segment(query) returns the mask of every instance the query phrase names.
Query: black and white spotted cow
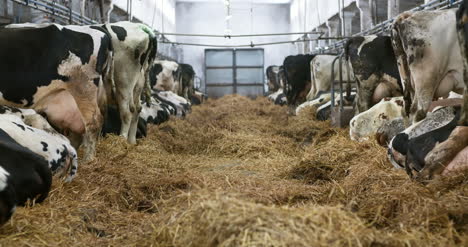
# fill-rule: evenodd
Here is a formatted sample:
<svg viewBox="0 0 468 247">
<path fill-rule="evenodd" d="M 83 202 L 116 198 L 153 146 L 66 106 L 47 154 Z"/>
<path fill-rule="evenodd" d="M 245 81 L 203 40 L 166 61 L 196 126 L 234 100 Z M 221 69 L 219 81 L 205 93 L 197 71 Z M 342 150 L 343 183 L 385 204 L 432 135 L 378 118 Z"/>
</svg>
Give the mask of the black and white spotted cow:
<svg viewBox="0 0 468 247">
<path fill-rule="evenodd" d="M 143 104 L 143 107 L 139 117 L 143 118 L 147 123 L 156 124 L 160 124 L 169 120 L 170 116 L 170 115 L 174 115 L 176 112 L 176 108 L 175 108 L 171 105 L 162 102 L 153 97 L 152 98 L 150 104 Z"/>
<path fill-rule="evenodd" d="M 197 90 L 194 90 L 192 95 L 191 96 L 190 100 L 192 105 L 199 105 L 206 101 L 207 99 L 207 95 Z"/>
<path fill-rule="evenodd" d="M 396 97 L 402 95 L 402 86 L 395 56 L 392 45 L 391 38 L 386 36 L 380 36 L 373 35 L 369 36 L 359 36 L 349 39 L 345 47 L 345 54 L 346 58 L 350 63 L 356 79 L 358 92 L 357 101 L 357 113 L 363 112 L 379 102 L 386 97 Z"/>
<path fill-rule="evenodd" d="M 149 69 L 155 59 L 157 50 L 157 44 L 156 37 L 151 28 L 143 24 L 124 21 L 104 25 L 110 34 L 114 51 L 114 62 L 112 67 L 113 79 L 113 84 L 111 80 L 107 81 L 106 87 L 109 99 L 113 95 L 116 97 L 111 99 L 118 105 L 121 121 L 120 136 L 124 137 L 129 143 L 136 144 L 136 136 L 138 125 L 138 116 L 141 109 L 141 103 L 140 98 L 144 89 L 146 89 L 145 96 L 149 97 Z M 110 92 L 114 90 L 113 94 Z"/>
<path fill-rule="evenodd" d="M 284 93 L 282 88 L 281 88 L 277 91 L 267 96 L 270 101 L 274 102 L 274 104 L 283 106 L 287 104 L 287 101 L 285 93 Z"/>
<path fill-rule="evenodd" d="M 322 92 L 318 92 L 316 97 L 309 101 L 307 101 L 300 105 L 296 108 L 296 115 L 299 115 L 301 112 L 310 107 L 317 107 L 317 108 L 327 103 L 331 100 L 331 93 L 326 91 L 325 92 L 321 91 Z"/>
<path fill-rule="evenodd" d="M 306 97 L 310 90 L 311 86 L 311 77 L 310 62 L 316 56 L 309 54 L 301 54 L 299 55 L 286 57 L 283 63 L 283 67 L 284 73 L 286 80 L 283 89 L 287 99 L 288 104 L 293 108 L 302 103 L 306 101 Z"/>
<path fill-rule="evenodd" d="M 428 113 L 426 118 L 412 125 L 391 139 L 388 146 L 388 157 L 393 166 L 397 168 L 404 168 L 407 156 L 409 146 L 417 146 L 410 143 L 410 140 L 418 140 L 421 144 L 418 145 L 428 145 L 431 143 L 422 143 L 420 140 L 425 138 L 415 139 L 426 134 L 449 125 L 453 127 L 454 129 L 457 123 L 452 121 L 459 116 L 459 107 L 443 107 L 437 108 L 432 112 Z M 426 151 L 423 155 L 427 155 Z M 452 126 L 453 122 L 455 126 Z"/>
<path fill-rule="evenodd" d="M 409 115 L 411 121 L 415 123 L 425 118 L 431 102 L 441 97 L 447 98 L 451 90 L 457 93 L 463 93 L 465 86 L 463 79 L 463 62 L 457 37 L 456 26 L 455 9 L 444 10 L 412 12 L 405 12 L 399 15 L 395 20 L 392 27 L 392 40 L 404 89 L 405 109 L 406 114 Z"/>
<path fill-rule="evenodd" d="M 181 65 L 180 63 L 176 72 L 177 74 L 177 78 L 174 85 L 173 92 L 177 93 L 178 95 L 183 97 L 189 100 L 191 100 L 192 96 L 194 93 L 194 87 L 195 71 L 194 71 L 192 66 L 188 64 L 185 64 L 181 63 Z"/>
<path fill-rule="evenodd" d="M 0 72 L 3 78 L 0 84 L 0 104 L 9 105 L 25 108 L 31 108 L 42 114 L 46 115 L 49 122 L 59 130 L 68 135 L 73 145 L 76 149 L 82 142 L 84 147 L 84 159 L 87 160 L 93 157 L 102 119 L 100 108 L 105 100 L 103 78 L 107 76 L 109 65 L 112 60 L 112 48 L 110 39 L 104 30 L 95 27 L 77 26 L 63 26 L 55 24 L 15 24 L 0 29 L 0 55 L 1 59 Z"/>
<path fill-rule="evenodd" d="M 336 80 L 338 80 L 340 75 L 339 64 L 340 66 L 339 60 L 336 60 L 333 72 L 335 74 L 332 76 L 332 65 L 337 56 L 333 55 L 323 54 L 325 55 L 316 55 L 312 60 L 310 64 L 311 76 L 311 88 L 307 96 L 307 100 L 309 101 L 318 97 L 319 93 L 322 92 L 330 91 L 332 83 L 332 77 Z M 354 81 L 354 76 L 351 70 L 351 67 L 346 65 L 345 61 L 343 61 L 342 68 L 342 78 L 345 83 L 349 78 L 351 83 Z"/>
<path fill-rule="evenodd" d="M 380 102 L 373 106 L 368 110 L 361 113 L 353 117 L 350 122 L 350 136 L 351 140 L 358 141 L 368 140 L 367 139 L 376 135 L 379 128 L 383 126 L 384 124 L 393 120 L 397 118 L 401 118 L 404 105 L 403 97 L 399 97 L 387 98 L 382 99 Z"/>
<path fill-rule="evenodd" d="M 268 66 L 266 70 L 266 75 L 268 82 L 268 92 L 273 93 L 273 92 L 277 92 L 281 87 L 280 80 L 279 76 L 280 66 L 272 65 L 270 66 Z"/>
<path fill-rule="evenodd" d="M 186 116 L 191 110 L 191 105 L 189 101 L 184 98 L 170 91 L 163 91 L 153 90 L 152 95 L 156 100 L 171 107 L 173 109 L 174 109 L 171 113 L 171 115 L 182 118 Z"/>
<path fill-rule="evenodd" d="M 78 159 L 76 151 L 67 138 L 57 132 L 49 125 L 44 124 L 45 129 L 39 129 L 26 124 L 23 120 L 28 118 L 28 115 L 19 116 L 15 114 L 2 113 L 4 114 L 0 114 L 0 128 L 4 131 L 19 144 L 25 147 L 46 159 L 53 174 L 66 177 L 66 181 L 71 181 L 76 175 L 78 167 Z M 41 118 L 37 114 L 36 118 Z M 46 122 L 45 118 L 42 122 Z M 4 108 L 1 105 L 0 108 Z"/>
<path fill-rule="evenodd" d="M 170 91 L 175 92 L 176 86 L 175 75 L 180 65 L 175 62 L 166 60 L 156 60 L 150 70 L 150 84 L 152 89 L 163 91 Z"/>
<path fill-rule="evenodd" d="M 40 203 L 47 197 L 51 187 L 52 181 L 52 175 L 47 162 L 44 158 L 19 144 L 6 132 L 0 128 L 0 225 L 2 225 L 10 219 L 14 212 L 17 205 L 24 205 L 27 200 L 35 200 L 36 203 Z"/>
</svg>

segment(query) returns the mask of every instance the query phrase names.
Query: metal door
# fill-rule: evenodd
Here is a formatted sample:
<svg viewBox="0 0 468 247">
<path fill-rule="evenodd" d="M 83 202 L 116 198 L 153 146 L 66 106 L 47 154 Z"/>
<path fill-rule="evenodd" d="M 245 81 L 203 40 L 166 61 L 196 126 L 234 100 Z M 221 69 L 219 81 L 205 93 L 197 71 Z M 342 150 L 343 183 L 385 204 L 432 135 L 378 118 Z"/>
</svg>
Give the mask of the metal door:
<svg viewBox="0 0 468 247">
<path fill-rule="evenodd" d="M 205 69 L 206 93 L 208 97 L 215 98 L 230 94 L 237 94 L 250 97 L 255 97 L 264 94 L 264 49 L 205 49 Z"/>
</svg>

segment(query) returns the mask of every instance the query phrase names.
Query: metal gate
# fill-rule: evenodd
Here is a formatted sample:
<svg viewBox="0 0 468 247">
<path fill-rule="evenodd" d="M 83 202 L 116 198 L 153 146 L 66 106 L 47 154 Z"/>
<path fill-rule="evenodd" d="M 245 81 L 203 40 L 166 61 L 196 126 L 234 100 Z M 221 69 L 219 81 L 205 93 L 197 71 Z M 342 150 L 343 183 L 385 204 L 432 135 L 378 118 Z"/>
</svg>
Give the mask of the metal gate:
<svg viewBox="0 0 468 247">
<path fill-rule="evenodd" d="M 255 97 L 264 94 L 264 49 L 205 49 L 205 70 L 206 94 L 211 98 L 216 98 L 231 94 L 237 94 L 250 97 Z"/>
</svg>

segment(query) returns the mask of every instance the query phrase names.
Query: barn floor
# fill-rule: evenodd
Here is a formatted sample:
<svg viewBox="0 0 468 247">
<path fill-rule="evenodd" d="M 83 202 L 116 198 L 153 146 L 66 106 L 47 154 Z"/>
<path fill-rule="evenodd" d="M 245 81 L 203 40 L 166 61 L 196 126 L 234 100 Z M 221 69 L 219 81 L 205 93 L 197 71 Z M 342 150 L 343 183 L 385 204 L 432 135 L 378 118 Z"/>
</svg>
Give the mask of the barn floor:
<svg viewBox="0 0 468 247">
<path fill-rule="evenodd" d="M 386 150 L 372 143 L 356 143 L 349 141 L 347 130 L 331 129 L 328 122 L 316 122 L 306 115 L 288 118 L 285 107 L 276 106 L 264 99 L 251 100 L 240 96 L 228 96 L 193 108 L 193 112 L 184 120 L 173 120 L 160 126 L 151 127 L 147 138 L 133 147 L 114 135 L 99 142 L 96 161 L 81 165 L 78 176 L 70 185 L 55 181 L 50 197 L 43 203 L 29 208 L 19 208 L 11 221 L 0 229 L 0 246 L 6 246 L 406 246 L 468 246 L 468 172 L 448 180 L 438 179 L 426 186 L 410 181 L 404 171 L 394 171 L 386 160 Z"/>
</svg>

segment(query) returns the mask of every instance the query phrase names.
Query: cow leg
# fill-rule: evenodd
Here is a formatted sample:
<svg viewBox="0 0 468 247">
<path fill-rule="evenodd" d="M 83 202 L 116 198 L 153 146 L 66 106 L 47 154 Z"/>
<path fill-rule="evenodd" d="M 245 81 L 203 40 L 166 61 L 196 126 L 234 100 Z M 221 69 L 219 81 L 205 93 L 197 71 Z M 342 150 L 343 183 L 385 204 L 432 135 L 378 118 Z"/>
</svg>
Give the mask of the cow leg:
<svg viewBox="0 0 468 247">
<path fill-rule="evenodd" d="M 431 71 L 432 68 L 428 68 L 422 73 L 413 73 L 415 93 L 414 96 L 414 101 L 412 106 L 411 113 L 415 113 L 410 116 L 412 123 L 418 122 L 426 117 L 427 112 L 434 97 L 436 89 L 434 85 L 434 78 L 436 78 Z"/>
<path fill-rule="evenodd" d="M 131 107 L 135 110 L 132 113 L 132 118 L 129 129 L 128 134 L 128 142 L 132 144 L 136 144 L 136 135 L 137 131 L 139 114 L 141 110 L 141 103 L 140 96 L 143 90 L 145 80 L 144 79 L 144 75 L 140 75 L 140 81 L 136 83 L 133 93 L 133 99 Z"/>
<path fill-rule="evenodd" d="M 126 139 L 128 139 L 128 136 L 131 123 L 132 119 L 132 110 L 130 106 L 131 102 L 130 100 L 132 95 L 125 95 L 126 90 L 121 90 L 121 91 L 117 93 L 117 101 L 118 103 L 121 122 L 121 126 L 120 135 Z M 128 92 L 133 93 L 130 91 L 126 91 Z"/>
<path fill-rule="evenodd" d="M 372 105 L 373 91 L 374 88 L 365 86 L 365 83 L 369 82 L 367 81 L 363 83 L 362 82 L 360 88 L 358 89 L 357 106 L 358 113 L 361 113 L 368 110 L 371 106 Z"/>
</svg>

